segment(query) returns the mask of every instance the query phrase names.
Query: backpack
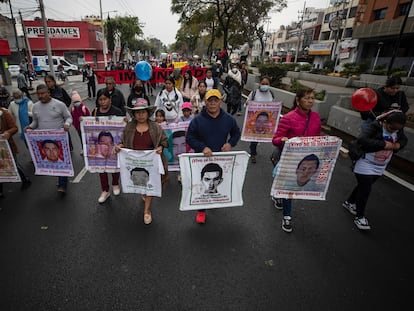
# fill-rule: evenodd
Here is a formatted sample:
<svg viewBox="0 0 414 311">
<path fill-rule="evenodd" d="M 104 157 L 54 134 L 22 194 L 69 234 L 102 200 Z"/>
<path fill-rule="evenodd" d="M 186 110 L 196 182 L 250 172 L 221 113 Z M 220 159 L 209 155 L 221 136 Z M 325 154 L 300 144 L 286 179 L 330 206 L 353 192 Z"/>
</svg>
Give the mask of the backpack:
<svg viewBox="0 0 414 311">
<path fill-rule="evenodd" d="M 365 155 L 365 153 L 358 141 L 356 138 L 349 143 L 348 148 L 349 151 L 348 154 L 352 162 L 352 166 L 354 166 L 356 162 L 357 161 Z"/>
</svg>

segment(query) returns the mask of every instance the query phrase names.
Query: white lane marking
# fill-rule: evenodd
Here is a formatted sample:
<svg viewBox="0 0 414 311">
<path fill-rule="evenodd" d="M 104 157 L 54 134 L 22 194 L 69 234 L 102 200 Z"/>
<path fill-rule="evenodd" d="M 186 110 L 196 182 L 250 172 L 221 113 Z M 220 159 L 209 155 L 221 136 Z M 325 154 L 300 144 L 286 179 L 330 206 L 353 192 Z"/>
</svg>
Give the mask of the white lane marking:
<svg viewBox="0 0 414 311">
<path fill-rule="evenodd" d="M 84 176 L 87 172 L 86 168 L 84 166 L 82 169 L 72 182 L 73 183 L 79 183 Z"/>
</svg>

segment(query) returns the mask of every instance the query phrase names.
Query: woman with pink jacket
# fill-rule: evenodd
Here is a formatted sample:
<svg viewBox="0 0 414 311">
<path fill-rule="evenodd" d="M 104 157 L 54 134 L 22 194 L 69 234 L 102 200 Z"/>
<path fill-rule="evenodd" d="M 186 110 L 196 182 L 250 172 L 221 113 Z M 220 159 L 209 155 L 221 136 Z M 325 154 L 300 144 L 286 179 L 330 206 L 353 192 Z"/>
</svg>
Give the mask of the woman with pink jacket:
<svg viewBox="0 0 414 311">
<path fill-rule="evenodd" d="M 321 135 L 321 125 L 320 116 L 318 113 L 311 110 L 314 104 L 315 96 L 313 89 L 299 89 L 296 94 L 294 104 L 291 111 L 283 116 L 280 120 L 277 130 L 271 142 L 276 146 L 282 148 L 284 144 L 284 142 L 293 137 L 308 136 L 316 136 Z M 272 198 L 277 209 L 283 209 L 282 229 L 286 232 L 292 232 L 291 213 L 292 203 L 290 199 L 281 199 Z"/>
</svg>

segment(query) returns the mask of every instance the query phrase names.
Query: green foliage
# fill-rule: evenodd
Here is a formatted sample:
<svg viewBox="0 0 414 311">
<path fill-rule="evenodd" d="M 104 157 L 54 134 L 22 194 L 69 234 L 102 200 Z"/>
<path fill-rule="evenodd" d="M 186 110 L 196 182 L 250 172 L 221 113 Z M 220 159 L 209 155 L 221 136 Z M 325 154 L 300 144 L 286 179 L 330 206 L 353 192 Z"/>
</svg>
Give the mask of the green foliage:
<svg viewBox="0 0 414 311">
<path fill-rule="evenodd" d="M 291 79 L 291 84 L 289 88 L 289 92 L 296 93 L 300 89 L 305 89 L 310 88 L 302 84 L 296 79 Z M 321 101 L 323 101 L 325 97 L 326 93 L 326 90 L 322 90 L 318 92 L 315 92 L 315 99 Z"/>
<path fill-rule="evenodd" d="M 343 65 L 344 69 L 340 72 L 342 76 L 343 75 L 358 75 L 362 73 L 366 73 L 367 72 L 369 67 L 367 63 L 347 63 Z"/>
<path fill-rule="evenodd" d="M 408 74 L 408 72 L 404 70 L 400 70 L 402 71 L 393 71 L 392 74 L 393 76 L 406 77 Z"/>
<path fill-rule="evenodd" d="M 333 72 L 335 66 L 335 62 L 332 60 L 327 60 L 329 61 L 325 61 L 323 65 L 323 68 L 329 70 L 329 72 Z"/>
<path fill-rule="evenodd" d="M 387 75 L 387 70 L 386 65 L 379 65 L 381 66 L 376 66 L 374 70 L 372 72 L 373 75 Z"/>
<path fill-rule="evenodd" d="M 308 64 L 303 64 L 305 65 L 300 65 L 299 67 L 299 71 L 310 71 L 312 69 L 312 65 Z"/>
<path fill-rule="evenodd" d="M 315 95 L 315 99 L 318 100 L 323 101 L 324 99 L 326 94 L 326 90 L 321 90 L 320 92 L 316 92 Z"/>
<path fill-rule="evenodd" d="M 311 70 L 310 73 L 317 74 L 325 75 L 329 73 L 330 72 L 332 72 L 328 69 L 319 68 L 317 69 L 315 68 Z"/>
<path fill-rule="evenodd" d="M 263 76 L 265 75 L 269 77 L 271 86 L 276 87 L 280 85 L 283 77 L 286 76 L 287 71 L 286 66 L 279 64 L 262 64 L 258 66 L 260 74 Z"/>
<path fill-rule="evenodd" d="M 261 64 L 261 62 L 259 61 L 252 61 L 250 65 L 250 67 L 259 67 Z"/>
</svg>

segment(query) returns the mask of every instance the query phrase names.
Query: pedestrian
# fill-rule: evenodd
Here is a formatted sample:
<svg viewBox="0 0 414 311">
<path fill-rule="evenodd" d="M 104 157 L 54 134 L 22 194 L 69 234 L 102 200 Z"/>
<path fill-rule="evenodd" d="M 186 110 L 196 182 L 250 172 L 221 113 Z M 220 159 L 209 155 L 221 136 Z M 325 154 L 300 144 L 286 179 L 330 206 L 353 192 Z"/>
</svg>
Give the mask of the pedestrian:
<svg viewBox="0 0 414 311">
<path fill-rule="evenodd" d="M 232 69 L 229 71 L 224 83 L 223 88 L 226 93 L 227 112 L 233 115 L 237 112 L 240 103 L 242 99 L 242 80 L 241 73 L 238 68 L 237 64 L 232 64 Z"/>
<path fill-rule="evenodd" d="M 28 88 L 27 81 L 25 73 L 26 72 L 22 69 L 20 69 L 17 77 L 17 81 L 18 87 L 21 91 L 25 93 L 28 98 L 31 99 L 31 97 Z"/>
<path fill-rule="evenodd" d="M 37 129 L 64 129 L 67 133 L 72 123 L 72 118 L 68 109 L 64 103 L 52 97 L 48 87 L 44 84 L 39 84 L 36 89 L 38 100 L 33 106 L 32 112 L 33 120 L 28 126 L 24 128 L 25 131 Z M 57 191 L 62 194 L 66 193 L 68 181 L 68 176 L 59 176 L 58 178 Z"/>
<path fill-rule="evenodd" d="M 283 116 L 280 120 L 277 130 L 272 140 L 273 144 L 282 149 L 284 144 L 290 138 L 303 136 L 304 137 L 321 135 L 321 123 L 320 116 L 318 113 L 311 110 L 314 104 L 315 98 L 314 90 L 303 88 L 297 91 L 294 103 L 291 111 Z M 282 229 L 286 232 L 290 233 L 293 230 L 292 225 L 292 219 L 291 215 L 292 203 L 291 199 L 280 199 L 272 197 L 276 208 L 283 209 Z"/>
<path fill-rule="evenodd" d="M 31 123 L 32 115 L 33 101 L 26 97 L 23 97 L 23 93 L 19 90 L 13 90 L 13 99 L 9 107 L 9 111 L 13 117 L 15 121 L 18 128 L 18 132 L 21 138 L 27 146 L 27 142 L 26 142 L 23 129 Z"/>
<path fill-rule="evenodd" d="M 195 114 L 195 115 L 199 113 L 205 105 L 206 99 L 205 101 L 205 96 L 207 92 L 207 86 L 205 81 L 201 80 L 199 83 L 197 93 L 191 98 L 191 102 L 193 106 L 193 114 Z"/>
<path fill-rule="evenodd" d="M 83 155 L 83 142 L 80 123 L 82 119 L 82 117 L 86 117 L 91 115 L 91 113 L 88 107 L 83 103 L 81 98 L 78 92 L 73 90 L 72 95 L 72 105 L 70 108 L 71 113 L 73 121 L 73 125 L 76 130 L 77 131 L 80 138 L 81 148 L 80 154 Z"/>
<path fill-rule="evenodd" d="M 18 173 L 22 181 L 21 189 L 23 190 L 27 188 L 31 185 L 31 181 L 25 174 L 18 162 L 17 159 L 18 148 L 13 139 L 13 135 L 18 132 L 18 129 L 14 119 L 7 109 L 0 107 L 0 138 L 8 140 L 10 148 L 12 152 L 17 167 Z M 0 183 L 0 198 L 4 197 L 3 190 L 3 185 L 4 184 Z"/>
<path fill-rule="evenodd" d="M 122 148 L 126 148 L 134 150 L 151 150 L 155 149 L 156 153 L 161 155 L 162 161 L 164 166 L 165 174 L 161 179 L 163 185 L 166 182 L 168 174 L 167 160 L 163 154 L 163 148 L 168 148 L 168 140 L 162 128 L 158 124 L 157 122 L 150 120 L 151 115 L 153 114 L 156 108 L 155 106 L 149 106 L 147 101 L 144 99 L 140 99 L 135 102 L 134 107 L 126 107 L 131 114 L 132 120 L 126 124 L 122 138 L 122 143 L 116 147 L 117 152 Z M 144 201 L 144 208 L 143 219 L 144 223 L 148 225 L 152 222 L 152 217 L 151 206 L 153 197 L 145 194 L 142 197 Z"/>
<path fill-rule="evenodd" d="M 183 101 L 189 102 L 192 97 L 196 94 L 198 86 L 198 81 L 192 74 L 191 70 L 186 70 L 184 76 L 184 78 L 182 82 L 180 87 L 180 91 L 183 97 Z"/>
<path fill-rule="evenodd" d="M 178 122 L 178 120 L 181 115 L 181 108 L 183 101 L 183 97 L 180 91 L 176 89 L 175 84 L 175 80 L 170 76 L 165 79 L 164 85 L 163 89 L 159 93 L 155 101 L 155 105 L 157 109 L 162 109 L 164 110 L 167 123 Z"/>
<path fill-rule="evenodd" d="M 95 108 L 92 112 L 92 116 L 96 117 L 103 116 L 118 116 L 125 117 L 125 114 L 116 106 L 112 105 L 111 100 L 111 95 L 108 90 L 104 88 L 98 91 L 97 96 L 99 107 Z M 103 131 L 98 136 L 98 144 L 100 147 L 101 155 L 105 158 L 110 157 L 115 155 L 115 149 L 114 140 L 111 133 Z M 109 198 L 110 194 L 108 173 L 104 172 L 99 174 L 102 192 L 98 199 L 98 203 L 103 203 Z M 118 196 L 121 191 L 119 183 L 120 175 L 119 171 L 112 174 L 112 189 L 114 196 Z M 102 153 L 102 149 L 106 149 L 105 154 Z"/>
<path fill-rule="evenodd" d="M 6 87 L 3 86 L 3 82 L 1 80 L 0 82 L 0 107 L 6 108 L 6 110 L 9 106 L 10 95 Z"/>
<path fill-rule="evenodd" d="M 96 86 L 95 73 L 90 64 L 86 64 L 85 72 L 85 76 L 87 83 L 88 95 L 89 99 L 94 99 L 96 95 Z"/>
<path fill-rule="evenodd" d="M 161 109 L 157 109 L 159 110 L 156 110 L 155 115 L 155 121 L 160 125 L 167 124 L 165 117 L 165 111 Z"/>
<path fill-rule="evenodd" d="M 212 67 L 213 77 L 219 80 L 219 82 L 223 73 L 223 69 L 222 62 L 219 60 L 217 60 L 215 64 L 214 63 Z"/>
<path fill-rule="evenodd" d="M 365 215 L 366 207 L 371 191 L 373 185 L 384 172 L 393 154 L 405 147 L 407 143 L 407 138 L 404 133 L 403 129 L 407 119 L 403 111 L 399 110 L 391 110 L 380 115 L 368 126 L 364 128 L 360 136 L 357 141 L 361 148 L 365 153 L 361 158 L 356 161 L 353 171 L 357 180 L 357 184 L 348 198 L 342 206 L 355 216 L 354 222 L 358 229 L 363 230 L 368 230 L 371 228 Z"/>
<path fill-rule="evenodd" d="M 208 91 L 211 89 L 217 89 L 219 84 L 219 80 L 217 77 L 213 77 L 213 72 L 211 68 L 208 68 L 206 71 L 206 77 L 202 80 L 199 82 L 204 81 L 206 85 L 206 91 Z"/>
<path fill-rule="evenodd" d="M 264 102 L 274 102 L 274 96 L 270 89 L 270 78 L 267 76 L 261 76 L 259 84 L 259 88 L 255 90 L 254 90 L 249 94 L 247 99 L 245 103 L 246 107 L 251 101 Z M 257 149 L 258 142 L 256 141 L 251 141 L 249 145 L 251 160 L 252 163 L 256 163 Z"/>
<path fill-rule="evenodd" d="M 128 97 L 127 102 L 127 106 L 132 107 L 133 107 L 135 103 L 138 98 L 142 98 L 146 100 L 149 104 L 150 101 L 146 93 L 145 89 L 144 84 L 140 79 L 136 78 L 132 86 L 130 95 Z"/>
<path fill-rule="evenodd" d="M 221 108 L 222 99 L 222 95 L 218 89 L 212 89 L 206 93 L 206 105 L 202 110 L 191 122 L 188 129 L 186 139 L 187 144 L 197 153 L 202 153 L 207 157 L 213 156 L 213 152 L 223 152 L 230 151 L 239 141 L 241 134 L 240 130 L 235 119 Z M 196 222 L 203 225 L 206 221 L 206 210 L 198 210 L 196 217 Z"/>
<path fill-rule="evenodd" d="M 361 112 L 361 117 L 364 121 L 362 127 L 369 126 L 370 123 L 375 120 L 377 116 L 392 109 L 396 109 L 400 110 L 404 113 L 408 112 L 409 106 L 405 92 L 402 90 L 400 90 L 402 83 L 402 79 L 397 76 L 390 76 L 386 81 L 385 86 L 379 88 L 375 91 L 377 95 L 377 102 L 371 111 L 365 112 Z"/>
<path fill-rule="evenodd" d="M 189 122 L 193 119 L 194 115 L 192 113 L 193 106 L 192 105 L 190 102 L 184 102 L 182 106 L 182 115 L 179 119 L 180 122 Z"/>
<path fill-rule="evenodd" d="M 126 105 L 124 96 L 120 90 L 116 88 L 116 86 L 115 79 L 111 76 L 107 76 L 104 81 L 105 81 L 105 88 L 100 90 L 104 90 L 106 89 L 109 93 L 111 97 L 111 106 L 112 106 L 116 107 L 122 111 L 124 117 L 125 115 L 126 117 L 126 112 L 125 107 Z M 96 107 L 99 107 L 98 98 L 96 100 Z"/>
</svg>

